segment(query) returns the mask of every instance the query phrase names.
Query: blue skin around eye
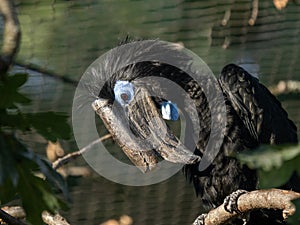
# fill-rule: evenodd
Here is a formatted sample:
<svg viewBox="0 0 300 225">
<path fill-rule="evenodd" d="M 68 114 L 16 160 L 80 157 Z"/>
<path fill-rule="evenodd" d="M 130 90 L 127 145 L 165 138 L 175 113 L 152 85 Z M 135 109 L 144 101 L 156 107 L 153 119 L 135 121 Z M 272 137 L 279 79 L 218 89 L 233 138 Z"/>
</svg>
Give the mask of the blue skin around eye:
<svg viewBox="0 0 300 225">
<path fill-rule="evenodd" d="M 117 81 L 114 87 L 115 100 L 120 104 L 123 106 L 128 105 L 132 99 L 134 95 L 134 89 L 132 83 L 131 83 L 127 81 Z M 121 97 L 122 94 L 126 94 L 128 96 L 128 100 L 126 101 L 124 101 Z"/>
<path fill-rule="evenodd" d="M 114 87 L 115 100 L 121 105 L 124 107 L 124 106 L 128 105 L 133 98 L 134 94 L 134 89 L 133 84 L 127 81 L 117 81 Z M 178 109 L 176 104 L 171 102 L 172 101 L 164 101 L 161 106 L 162 114 L 163 114 L 163 118 L 169 120 L 174 120 L 172 121 L 178 120 L 179 116 L 179 114 Z M 120 95 L 125 94 L 128 96 L 128 100 L 125 100 L 120 97 L 122 96 Z"/>
<path fill-rule="evenodd" d="M 178 108 L 176 104 L 171 102 L 172 101 L 167 101 L 163 102 L 161 106 L 162 114 L 166 116 L 163 116 L 164 119 L 171 120 L 175 121 L 179 119 L 179 113 Z M 170 107 L 170 111 L 169 112 L 166 110 L 168 106 Z"/>
</svg>

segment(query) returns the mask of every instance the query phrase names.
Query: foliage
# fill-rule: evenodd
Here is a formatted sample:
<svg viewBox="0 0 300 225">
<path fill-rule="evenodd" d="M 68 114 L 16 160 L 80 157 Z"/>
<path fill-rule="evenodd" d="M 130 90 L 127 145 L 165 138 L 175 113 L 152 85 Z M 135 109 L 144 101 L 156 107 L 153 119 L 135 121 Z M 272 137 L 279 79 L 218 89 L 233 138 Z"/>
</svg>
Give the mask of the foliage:
<svg viewBox="0 0 300 225">
<path fill-rule="evenodd" d="M 259 179 L 261 188 L 267 188 L 278 187 L 286 183 L 295 171 L 300 175 L 300 166 L 299 168 L 300 160 L 300 144 L 296 145 L 290 146 L 281 145 L 283 146 L 262 146 L 255 150 L 248 151 L 240 153 L 238 157 L 242 163 L 247 164 L 250 168 L 258 170 Z"/>
<path fill-rule="evenodd" d="M 258 173 L 259 185 L 260 188 L 268 188 L 279 187 L 285 184 L 291 177 L 296 171 L 300 176 L 300 144 L 296 145 L 266 146 L 268 145 L 262 146 L 255 150 L 247 151 L 243 152 L 238 155 L 239 160 L 243 163 L 247 164 L 251 169 L 257 169 Z M 300 212 L 300 201 L 299 199 L 295 201 L 296 207 L 296 214 L 289 220 L 290 224 L 299 224 Z M 300 186 L 300 182 L 299 182 L 298 186 Z"/>
<path fill-rule="evenodd" d="M 2 130 L 6 128 L 18 129 L 22 131 L 26 131 L 34 128 L 36 131 L 47 139 L 55 142 L 57 138 L 68 139 L 70 136 L 70 127 L 66 121 L 68 117 L 62 113 L 47 112 L 35 113 L 22 113 L 16 104 L 28 104 L 32 101 L 18 91 L 19 87 L 25 83 L 27 79 L 27 74 L 16 74 L 16 75 L 7 77 L 6 80 L 0 83 L 0 91 L 1 95 L 0 102 L 0 125 L 1 125 L 0 129 Z"/>
<path fill-rule="evenodd" d="M 24 132 L 32 130 L 35 130 L 44 137 L 49 140 L 54 141 L 58 138 L 68 139 L 70 135 L 70 128 L 67 122 L 67 115 L 60 113 L 49 112 L 39 113 L 22 113 L 18 106 L 25 104 L 29 104 L 31 100 L 19 92 L 19 87 L 23 85 L 27 79 L 27 74 L 17 74 L 5 77 L 5 80 L 0 80 L 0 91 L 1 95 L 0 102 L 0 199 L 2 204 L 12 200 L 16 197 L 19 197 L 26 212 L 28 221 L 34 224 L 42 224 L 41 213 L 44 209 L 52 212 L 61 208 L 66 208 L 66 206 L 54 193 L 53 187 L 57 187 L 63 192 L 65 196 L 69 196 L 64 179 L 54 170 L 49 162 L 40 158 L 34 153 L 26 148 L 14 135 L 17 130 Z M 44 175 L 46 179 L 42 179 L 34 174 L 39 171 Z"/>
</svg>

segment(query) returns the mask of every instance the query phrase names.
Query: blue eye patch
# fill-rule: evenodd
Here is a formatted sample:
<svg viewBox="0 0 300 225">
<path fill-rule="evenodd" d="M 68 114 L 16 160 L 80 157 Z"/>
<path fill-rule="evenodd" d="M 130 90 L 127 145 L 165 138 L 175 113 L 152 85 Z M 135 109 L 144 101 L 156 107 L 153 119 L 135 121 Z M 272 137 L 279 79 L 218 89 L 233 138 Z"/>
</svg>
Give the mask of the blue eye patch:
<svg viewBox="0 0 300 225">
<path fill-rule="evenodd" d="M 117 81 L 114 87 L 114 91 L 115 99 L 120 105 L 124 107 L 130 103 L 134 96 L 134 89 L 133 84 L 127 81 Z M 163 119 L 169 120 L 173 120 L 174 121 L 179 119 L 179 114 L 178 109 L 176 104 L 171 102 L 172 101 L 164 101 L 161 105 L 161 110 Z"/>
<path fill-rule="evenodd" d="M 127 81 L 117 81 L 114 87 L 115 100 L 120 104 L 123 106 L 128 105 L 133 98 L 134 94 L 134 89 L 132 83 L 131 83 Z"/>
<path fill-rule="evenodd" d="M 179 115 L 178 108 L 176 104 L 171 102 L 172 101 L 164 101 L 161 105 L 161 110 L 163 119 L 169 120 L 173 120 L 174 121 L 179 119 Z"/>
</svg>

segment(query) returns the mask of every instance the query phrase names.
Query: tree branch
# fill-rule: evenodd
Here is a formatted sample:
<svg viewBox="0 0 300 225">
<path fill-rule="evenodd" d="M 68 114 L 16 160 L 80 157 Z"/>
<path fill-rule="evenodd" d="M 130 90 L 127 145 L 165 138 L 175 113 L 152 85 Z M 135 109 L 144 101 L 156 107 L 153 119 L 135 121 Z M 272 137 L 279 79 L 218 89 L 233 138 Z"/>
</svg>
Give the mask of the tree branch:
<svg viewBox="0 0 300 225">
<path fill-rule="evenodd" d="M 48 225 L 70 225 L 65 218 L 64 219 L 61 215 L 57 214 L 53 215 L 46 211 L 43 211 L 42 216 L 43 221 Z"/>
<path fill-rule="evenodd" d="M 5 207 L 1 209 L 0 210 L 0 218 L 5 222 L 8 224 L 13 225 L 26 225 L 28 224 L 18 219 L 24 219 L 26 216 L 25 212 L 23 208 L 19 206 L 12 206 L 10 207 Z M 42 215 L 41 215 L 44 222 L 48 225 L 70 225 L 65 218 L 64 218 L 59 214 L 58 213 L 54 215 L 53 215 L 46 211 L 43 211 Z"/>
<path fill-rule="evenodd" d="M 248 23 L 251 27 L 252 26 L 255 24 L 258 14 L 259 5 L 258 1 L 260 0 L 252 0 L 252 10 L 250 20 L 249 18 Z"/>
<path fill-rule="evenodd" d="M 243 213 L 251 211 L 255 209 L 278 209 L 283 211 L 283 217 L 285 218 L 295 213 L 295 208 L 291 201 L 300 198 L 300 193 L 295 192 L 291 191 L 276 189 L 270 189 L 268 190 L 258 190 L 254 191 L 241 195 L 238 199 L 238 210 Z M 223 224 L 229 220 L 234 218 L 239 215 L 236 213 L 230 213 L 224 210 L 224 203 L 222 205 L 210 211 L 205 218 L 205 225 L 219 225 Z"/>
<path fill-rule="evenodd" d="M 87 151 L 96 144 L 97 144 L 112 137 L 112 135 L 111 134 L 107 134 L 92 142 L 88 145 L 81 149 L 75 152 L 70 153 L 61 158 L 57 159 L 54 163 L 53 161 L 52 167 L 56 170 L 62 166 L 74 160 L 78 157 L 82 155 L 83 153 Z"/>
<path fill-rule="evenodd" d="M 20 220 L 14 217 L 5 211 L 1 209 L 0 210 L 0 218 L 5 222 L 8 224 L 13 225 L 27 225 L 27 224 Z"/>
<path fill-rule="evenodd" d="M 0 75 L 1 75 L 5 74 L 11 64 L 14 57 L 19 47 L 21 34 L 20 26 L 16 11 L 12 1 L 10 0 L 0 0 L 0 14 L 2 15 L 4 22 L 4 30 L 3 43 L 1 55 L 0 60 Z"/>
</svg>

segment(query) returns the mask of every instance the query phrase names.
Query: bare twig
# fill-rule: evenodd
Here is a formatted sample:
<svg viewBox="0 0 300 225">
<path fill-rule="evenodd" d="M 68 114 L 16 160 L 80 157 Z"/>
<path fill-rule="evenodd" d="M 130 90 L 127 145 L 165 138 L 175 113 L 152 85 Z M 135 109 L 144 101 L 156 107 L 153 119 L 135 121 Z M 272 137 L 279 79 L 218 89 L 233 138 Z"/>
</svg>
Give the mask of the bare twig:
<svg viewBox="0 0 300 225">
<path fill-rule="evenodd" d="M 228 22 L 230 19 L 231 14 L 231 10 L 229 7 L 225 12 L 224 16 L 221 22 L 222 27 L 223 26 L 226 26 Z"/>
<path fill-rule="evenodd" d="M 54 163 L 53 161 L 52 167 L 56 170 L 62 166 L 66 164 L 80 156 L 85 152 L 92 148 L 94 145 L 99 143 L 112 137 L 112 135 L 111 134 L 107 134 L 96 140 L 92 142 L 88 145 L 81 149 L 75 152 L 70 153 L 61 158 L 57 159 Z"/>
<path fill-rule="evenodd" d="M 27 224 L 11 215 L 5 211 L 1 209 L 0 210 L 0 218 L 5 222 L 8 224 L 13 225 L 27 225 Z"/>
<path fill-rule="evenodd" d="M 260 0 L 252 0 L 252 11 L 250 19 L 249 18 L 248 23 L 251 27 L 252 26 L 255 24 L 258 14 L 259 7 L 258 5 L 258 1 Z"/>
<path fill-rule="evenodd" d="M 268 190 L 260 190 L 249 192 L 240 196 L 238 199 L 238 208 L 240 212 L 245 213 L 251 211 L 255 209 L 278 209 L 283 211 L 283 216 L 284 218 L 288 216 L 293 215 L 295 211 L 295 206 L 290 202 L 295 199 L 300 198 L 300 193 L 298 193 L 291 191 L 276 189 L 270 189 Z M 205 218 L 205 225 L 219 225 L 223 224 L 229 220 L 234 218 L 239 214 L 235 213 L 230 213 L 224 210 L 224 204 L 223 204 L 217 208 L 210 211 Z"/>
</svg>

